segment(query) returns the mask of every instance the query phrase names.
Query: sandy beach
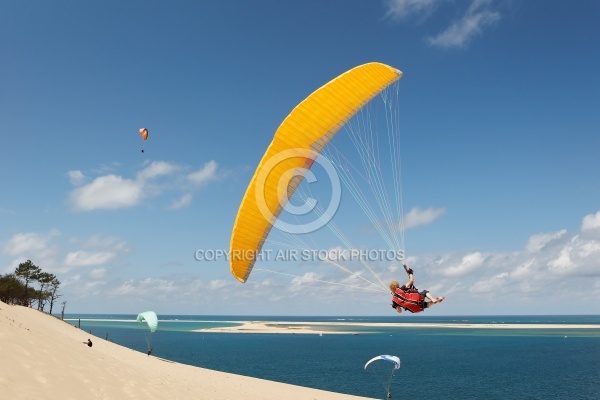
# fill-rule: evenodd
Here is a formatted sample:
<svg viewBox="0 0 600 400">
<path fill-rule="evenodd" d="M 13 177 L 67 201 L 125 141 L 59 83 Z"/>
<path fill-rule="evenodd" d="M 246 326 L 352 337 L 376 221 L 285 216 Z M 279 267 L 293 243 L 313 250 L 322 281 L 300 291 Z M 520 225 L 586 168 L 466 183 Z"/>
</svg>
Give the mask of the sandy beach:
<svg viewBox="0 0 600 400">
<path fill-rule="evenodd" d="M 19 400 L 42 399 L 116 399 L 245 399 L 249 400 L 288 399 L 293 400 L 320 399 L 327 400 L 360 399 L 358 397 L 204 369 L 148 356 L 93 336 L 57 318 L 29 308 L 0 303 L 0 382 L 3 398 Z M 90 338 L 94 346 L 88 347 L 84 342 Z"/>
<path fill-rule="evenodd" d="M 508 324 L 504 323 L 486 324 L 452 323 L 411 323 L 407 322 L 389 323 L 329 322 L 313 322 L 257 321 L 248 321 L 236 326 L 222 327 L 201 329 L 196 331 L 201 332 L 244 333 L 271 333 L 294 334 L 344 334 L 369 333 L 369 330 L 358 330 L 355 328 L 373 328 L 372 332 L 377 332 L 377 328 L 388 328 L 392 327 L 400 329 L 405 328 L 445 328 L 468 329 L 596 329 L 600 330 L 600 325 L 584 324 L 572 325 L 574 324 Z"/>
<path fill-rule="evenodd" d="M 354 333 L 346 330 L 340 331 L 330 331 L 318 329 L 319 323 L 311 323 L 307 325 L 307 323 L 281 322 L 248 321 L 236 326 L 210 328 L 195 330 L 197 332 L 211 332 L 234 333 L 271 333 L 294 334 L 350 334 Z M 325 323 L 321 325 L 329 326 L 332 323 Z"/>
</svg>

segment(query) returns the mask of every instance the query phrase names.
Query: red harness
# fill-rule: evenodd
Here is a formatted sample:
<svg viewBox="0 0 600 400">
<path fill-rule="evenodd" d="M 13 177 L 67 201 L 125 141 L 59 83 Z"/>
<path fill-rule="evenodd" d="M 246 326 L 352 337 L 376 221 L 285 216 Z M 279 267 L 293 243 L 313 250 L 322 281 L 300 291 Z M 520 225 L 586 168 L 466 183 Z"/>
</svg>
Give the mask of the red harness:
<svg viewBox="0 0 600 400">
<path fill-rule="evenodd" d="M 393 302 L 399 306 L 412 313 L 416 313 L 424 311 L 424 303 L 425 297 L 420 294 L 417 289 L 413 288 L 405 290 L 401 288 L 397 288 L 393 296 Z"/>
</svg>

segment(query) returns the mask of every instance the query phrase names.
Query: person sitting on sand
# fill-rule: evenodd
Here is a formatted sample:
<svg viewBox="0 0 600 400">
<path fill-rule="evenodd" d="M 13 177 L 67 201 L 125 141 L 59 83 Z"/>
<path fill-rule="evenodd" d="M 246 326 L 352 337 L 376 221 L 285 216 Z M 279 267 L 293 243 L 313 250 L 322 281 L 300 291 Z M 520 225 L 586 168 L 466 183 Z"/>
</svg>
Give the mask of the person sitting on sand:
<svg viewBox="0 0 600 400">
<path fill-rule="evenodd" d="M 147 353 L 147 354 L 149 357 L 152 353 L 153 348 L 149 348 L 148 352 Z"/>
<path fill-rule="evenodd" d="M 92 347 L 92 345 L 93 345 L 91 340 L 89 338 L 87 342 L 83 341 L 85 342 L 81 342 L 88 345 L 88 347 Z"/>
<path fill-rule="evenodd" d="M 446 298 L 443 296 L 434 298 L 428 290 L 419 291 L 414 285 L 413 270 L 404 263 L 403 265 L 409 277 L 408 281 L 405 285 L 400 286 L 398 281 L 392 281 L 389 286 L 393 296 L 392 301 L 392 306 L 399 313 L 406 310 L 412 313 L 416 313 L 421 312 L 435 304 L 442 302 Z M 425 301 L 426 298 L 431 301 Z"/>
</svg>

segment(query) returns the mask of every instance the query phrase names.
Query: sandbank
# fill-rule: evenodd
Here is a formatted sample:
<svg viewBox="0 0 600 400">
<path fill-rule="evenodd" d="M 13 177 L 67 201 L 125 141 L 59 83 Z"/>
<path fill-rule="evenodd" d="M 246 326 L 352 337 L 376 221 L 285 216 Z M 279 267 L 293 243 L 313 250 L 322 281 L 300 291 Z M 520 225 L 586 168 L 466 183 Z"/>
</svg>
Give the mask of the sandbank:
<svg viewBox="0 0 600 400">
<path fill-rule="evenodd" d="M 294 334 L 352 334 L 376 332 L 378 328 L 445 328 L 468 329 L 596 329 L 600 330 L 600 325 L 588 324 L 518 324 L 496 323 L 412 323 L 408 322 L 388 323 L 337 322 L 306 322 L 284 321 L 226 321 L 231 322 L 239 322 L 238 326 L 219 327 L 200 329 L 195 332 L 245 333 L 271 333 Z"/>
<path fill-rule="evenodd" d="M 339 400 L 359 399 L 360 397 L 308 388 L 205 369 L 177 363 L 147 355 L 90 335 L 74 326 L 49 315 L 30 308 L 0 303 L 0 384 L 3 398 L 18 400 L 41 399 L 118 399 L 229 399 L 266 400 L 273 399 L 304 400 L 308 399 Z M 92 347 L 83 344 L 89 337 L 93 343 Z"/>
<path fill-rule="evenodd" d="M 355 332 L 343 331 L 334 331 L 320 330 L 311 325 L 317 325 L 316 323 L 282 322 L 246 321 L 237 326 L 219 327 L 209 328 L 194 330 L 197 332 L 211 332 L 234 333 L 272 333 L 295 334 L 350 334 Z M 322 324 L 326 327 L 331 324 Z"/>
</svg>

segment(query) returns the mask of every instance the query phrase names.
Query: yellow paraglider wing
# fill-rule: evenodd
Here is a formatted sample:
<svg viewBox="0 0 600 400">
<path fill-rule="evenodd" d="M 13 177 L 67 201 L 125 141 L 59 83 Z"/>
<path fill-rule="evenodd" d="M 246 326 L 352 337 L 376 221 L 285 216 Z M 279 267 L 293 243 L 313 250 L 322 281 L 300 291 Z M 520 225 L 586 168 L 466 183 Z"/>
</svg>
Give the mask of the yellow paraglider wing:
<svg viewBox="0 0 600 400">
<path fill-rule="evenodd" d="M 332 138 L 354 114 L 375 96 L 402 76 L 401 71 L 381 63 L 370 63 L 353 68 L 334 79 L 315 91 L 293 109 L 278 128 L 251 181 L 242 200 L 233 229 L 230 245 L 230 266 L 232 274 L 241 282 L 246 281 L 254 265 L 256 256 L 261 249 L 274 223 L 285 205 L 318 155 Z"/>
</svg>

